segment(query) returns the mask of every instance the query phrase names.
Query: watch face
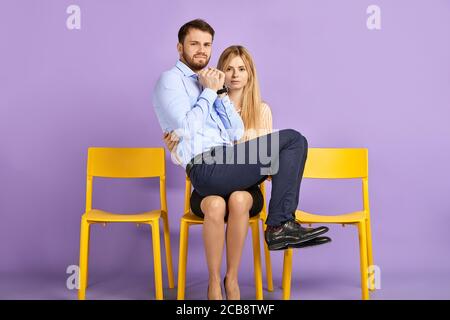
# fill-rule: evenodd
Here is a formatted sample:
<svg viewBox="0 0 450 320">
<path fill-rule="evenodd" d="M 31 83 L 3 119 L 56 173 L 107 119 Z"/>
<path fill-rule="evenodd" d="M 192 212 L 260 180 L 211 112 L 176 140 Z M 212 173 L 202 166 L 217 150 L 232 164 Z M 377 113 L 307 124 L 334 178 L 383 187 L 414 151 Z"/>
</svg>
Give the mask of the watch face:
<svg viewBox="0 0 450 320">
<path fill-rule="evenodd" d="M 225 87 L 217 91 L 217 94 L 220 94 L 228 92 L 228 89 Z"/>
</svg>

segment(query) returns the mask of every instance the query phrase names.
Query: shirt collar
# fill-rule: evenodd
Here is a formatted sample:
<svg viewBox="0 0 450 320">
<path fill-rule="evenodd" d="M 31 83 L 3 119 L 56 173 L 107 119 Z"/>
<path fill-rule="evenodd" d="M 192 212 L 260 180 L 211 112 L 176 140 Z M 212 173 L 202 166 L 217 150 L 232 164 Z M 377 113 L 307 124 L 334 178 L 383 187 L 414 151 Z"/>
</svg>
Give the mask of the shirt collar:
<svg viewBox="0 0 450 320">
<path fill-rule="evenodd" d="M 178 60 L 176 64 L 176 67 L 187 77 L 197 76 L 197 74 L 193 71 L 185 64 L 180 60 Z"/>
</svg>

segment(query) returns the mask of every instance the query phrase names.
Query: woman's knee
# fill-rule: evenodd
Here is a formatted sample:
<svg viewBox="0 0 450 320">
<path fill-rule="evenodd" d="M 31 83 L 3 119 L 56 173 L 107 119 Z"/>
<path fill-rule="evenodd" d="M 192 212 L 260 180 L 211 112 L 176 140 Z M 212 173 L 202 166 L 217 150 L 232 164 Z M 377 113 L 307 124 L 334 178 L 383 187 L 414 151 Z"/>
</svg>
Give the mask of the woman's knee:
<svg viewBox="0 0 450 320">
<path fill-rule="evenodd" d="M 204 214 L 204 216 L 213 219 L 221 219 L 223 222 L 223 219 L 225 215 L 226 209 L 226 205 L 225 201 L 222 197 L 218 196 L 208 196 L 203 199 L 201 203 L 201 207 L 202 211 Z"/>
<path fill-rule="evenodd" d="M 247 211 L 247 212 L 251 209 L 253 201 L 252 197 L 250 193 L 246 191 L 234 191 L 230 196 L 228 200 L 228 205 L 230 209 L 230 213 L 237 210 L 240 211 Z"/>
</svg>

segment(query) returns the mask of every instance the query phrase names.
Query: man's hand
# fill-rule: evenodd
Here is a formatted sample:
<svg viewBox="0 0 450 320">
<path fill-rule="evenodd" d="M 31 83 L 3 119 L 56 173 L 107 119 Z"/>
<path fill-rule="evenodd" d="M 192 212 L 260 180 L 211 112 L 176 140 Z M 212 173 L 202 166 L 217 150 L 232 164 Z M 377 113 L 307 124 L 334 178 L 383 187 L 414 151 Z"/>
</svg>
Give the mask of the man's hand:
<svg viewBox="0 0 450 320">
<path fill-rule="evenodd" d="M 175 149 L 179 142 L 179 138 L 173 131 L 171 132 L 165 132 L 163 136 L 164 143 L 165 143 L 168 149 L 171 153 L 174 152 Z"/>
<path fill-rule="evenodd" d="M 200 84 L 205 88 L 208 88 L 216 92 L 220 89 L 222 89 L 224 84 L 225 78 L 225 74 L 221 71 L 217 69 L 213 68 L 208 68 L 202 70 L 198 72 L 198 76 Z"/>
<path fill-rule="evenodd" d="M 217 69 L 216 69 L 219 74 L 220 88 L 218 89 L 222 89 L 224 87 L 225 81 L 225 73 Z"/>
</svg>

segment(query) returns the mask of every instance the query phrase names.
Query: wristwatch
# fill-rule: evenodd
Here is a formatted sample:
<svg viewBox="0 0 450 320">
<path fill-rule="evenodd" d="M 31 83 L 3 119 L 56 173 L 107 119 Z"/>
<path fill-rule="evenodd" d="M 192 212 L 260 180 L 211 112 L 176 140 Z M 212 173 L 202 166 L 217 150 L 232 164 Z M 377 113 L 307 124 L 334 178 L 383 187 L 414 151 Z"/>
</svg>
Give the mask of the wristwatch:
<svg viewBox="0 0 450 320">
<path fill-rule="evenodd" d="M 228 89 L 224 84 L 223 88 L 217 91 L 217 95 L 224 94 L 222 93 L 227 93 L 228 91 Z"/>
</svg>

